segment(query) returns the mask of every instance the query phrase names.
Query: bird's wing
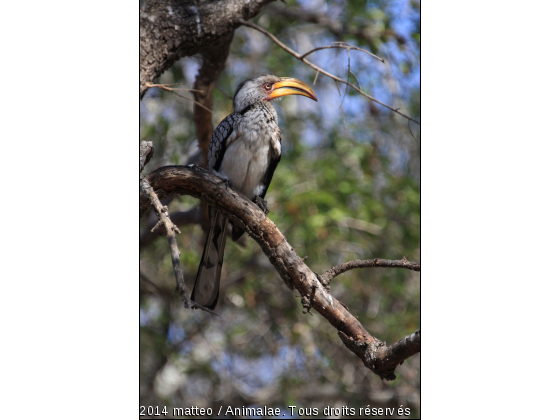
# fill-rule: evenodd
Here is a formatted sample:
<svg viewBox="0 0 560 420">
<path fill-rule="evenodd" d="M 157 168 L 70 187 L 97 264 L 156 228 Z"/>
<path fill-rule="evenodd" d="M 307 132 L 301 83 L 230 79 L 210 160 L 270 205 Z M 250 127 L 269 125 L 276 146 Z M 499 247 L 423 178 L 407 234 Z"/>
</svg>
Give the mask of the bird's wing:
<svg viewBox="0 0 560 420">
<path fill-rule="evenodd" d="M 272 179 L 274 173 L 277 166 L 280 161 L 281 157 L 281 151 L 273 147 L 269 147 L 269 164 L 265 173 L 264 174 L 261 182 L 264 187 L 259 195 L 263 200 L 265 196 Z M 279 145 L 281 146 L 281 135 L 279 129 L 277 135 Z"/>
<path fill-rule="evenodd" d="M 216 128 L 213 133 L 210 142 L 208 154 L 208 167 L 210 170 L 219 171 L 223 159 L 227 148 L 237 136 L 237 130 L 235 130 L 239 121 L 243 117 L 238 113 L 232 113 L 225 118 Z"/>
</svg>

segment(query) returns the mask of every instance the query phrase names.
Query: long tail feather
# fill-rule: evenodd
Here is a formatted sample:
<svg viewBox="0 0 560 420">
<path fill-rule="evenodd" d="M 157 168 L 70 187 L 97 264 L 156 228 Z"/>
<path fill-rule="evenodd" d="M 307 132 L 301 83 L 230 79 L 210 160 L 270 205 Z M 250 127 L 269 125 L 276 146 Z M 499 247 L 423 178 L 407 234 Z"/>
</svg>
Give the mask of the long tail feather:
<svg viewBox="0 0 560 420">
<path fill-rule="evenodd" d="M 217 303 L 219 295 L 220 280 L 226 239 L 226 227 L 227 219 L 224 214 L 210 207 L 210 226 L 194 286 L 191 299 L 198 303 L 210 309 L 214 309 Z"/>
</svg>

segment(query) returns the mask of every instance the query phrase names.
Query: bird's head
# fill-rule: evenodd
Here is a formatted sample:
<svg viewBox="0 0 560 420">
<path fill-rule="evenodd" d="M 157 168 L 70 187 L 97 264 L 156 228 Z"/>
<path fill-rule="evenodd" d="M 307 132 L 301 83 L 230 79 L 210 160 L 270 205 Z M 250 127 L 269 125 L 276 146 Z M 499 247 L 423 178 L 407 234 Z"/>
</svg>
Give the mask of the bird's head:
<svg viewBox="0 0 560 420">
<path fill-rule="evenodd" d="M 236 112 L 240 112 L 248 106 L 253 105 L 261 101 L 266 102 L 289 95 L 302 95 L 317 101 L 314 91 L 305 83 L 297 79 L 286 77 L 279 77 L 268 74 L 263 74 L 243 81 L 238 87 L 234 96 L 234 108 Z"/>
</svg>

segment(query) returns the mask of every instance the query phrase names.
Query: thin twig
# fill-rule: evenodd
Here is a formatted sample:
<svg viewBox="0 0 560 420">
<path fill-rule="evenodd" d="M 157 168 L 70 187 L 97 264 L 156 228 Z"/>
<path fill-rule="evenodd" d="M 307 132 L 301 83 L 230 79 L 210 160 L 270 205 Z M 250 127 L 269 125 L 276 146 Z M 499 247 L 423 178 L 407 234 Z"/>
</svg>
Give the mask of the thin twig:
<svg viewBox="0 0 560 420">
<path fill-rule="evenodd" d="M 354 77 L 355 78 L 357 83 L 358 83 L 358 86 L 361 90 L 361 86 L 359 81 L 356 75 L 350 70 L 350 72 Z"/>
<path fill-rule="evenodd" d="M 348 57 L 348 69 L 347 74 L 346 89 L 340 106 L 342 107 L 342 103 L 343 103 L 346 96 L 348 92 L 349 86 L 349 81 L 351 70 L 351 62 L 349 50 L 347 51 Z"/>
<path fill-rule="evenodd" d="M 215 89 L 221 93 L 225 96 L 230 100 L 233 100 L 233 97 L 226 92 L 222 89 L 219 86 L 215 85 Z"/>
<path fill-rule="evenodd" d="M 342 114 L 343 124 L 344 128 L 345 138 L 348 139 L 344 113 L 343 108 L 343 104 L 349 88 L 349 80 L 351 69 L 350 49 L 347 50 L 348 60 L 348 65 L 347 80 L 345 92 L 340 105 L 340 109 Z"/>
<path fill-rule="evenodd" d="M 315 85 L 319 74 L 319 71 L 317 71 L 316 74 L 313 84 L 314 85 Z"/>
<path fill-rule="evenodd" d="M 171 88 L 166 85 L 161 84 L 157 84 L 147 83 L 146 86 L 151 88 L 152 87 L 157 87 L 167 91 L 171 92 L 180 97 L 188 100 L 193 102 L 197 105 L 211 113 L 212 113 L 212 110 L 211 110 L 194 99 L 177 93 L 177 91 L 203 92 L 202 91 L 194 89 L 183 89 Z"/>
<path fill-rule="evenodd" d="M 408 125 L 408 128 L 410 133 L 413 138 L 417 143 L 418 145 L 419 143 L 419 142 L 414 135 L 411 129 L 410 124 L 410 120 L 407 125 Z"/>
<path fill-rule="evenodd" d="M 345 118 L 343 108 L 341 103 L 340 107 L 342 115 L 344 131 L 345 135 L 345 139 L 348 139 L 346 126 L 345 122 Z"/>
<path fill-rule="evenodd" d="M 164 88 L 174 86 L 188 86 L 188 84 L 186 83 L 181 83 L 161 84 L 157 84 L 147 83 L 146 86 L 149 87 L 157 87 Z M 202 92 L 201 90 L 193 89 L 178 89 L 176 90 L 181 90 L 197 92 Z"/>
<path fill-rule="evenodd" d="M 336 79 L 335 82 L 339 95 L 340 96 L 341 96 L 341 92 L 339 87 L 338 82 Z"/>
<path fill-rule="evenodd" d="M 356 50 L 364 52 L 378 60 L 384 63 L 385 63 L 384 59 L 381 58 L 364 49 L 362 49 L 358 47 L 352 46 L 348 44 L 340 42 L 334 42 L 331 44 L 347 44 L 345 45 L 339 45 L 323 46 L 315 48 L 301 55 L 301 58 L 304 58 L 309 55 L 317 51 L 327 49 L 339 49 Z"/>
<path fill-rule="evenodd" d="M 420 271 L 420 263 L 411 262 L 404 258 L 400 260 L 390 260 L 375 258 L 376 259 L 358 260 L 343 263 L 333 267 L 322 275 L 319 277 L 324 285 L 329 285 L 333 278 L 345 272 L 353 269 L 373 267 L 392 268 L 403 268 L 415 271 Z"/>
<path fill-rule="evenodd" d="M 301 55 L 284 44 L 272 34 L 259 26 L 250 22 L 240 19 L 238 22 L 243 25 L 250 27 L 264 34 L 274 41 L 277 45 L 296 58 L 309 66 L 334 80 L 348 85 L 356 91 L 365 97 L 396 113 L 413 122 L 420 125 L 418 121 L 414 119 L 394 108 L 376 99 L 359 88 L 356 85 L 347 83 L 346 81 L 326 71 L 312 63 Z"/>
</svg>

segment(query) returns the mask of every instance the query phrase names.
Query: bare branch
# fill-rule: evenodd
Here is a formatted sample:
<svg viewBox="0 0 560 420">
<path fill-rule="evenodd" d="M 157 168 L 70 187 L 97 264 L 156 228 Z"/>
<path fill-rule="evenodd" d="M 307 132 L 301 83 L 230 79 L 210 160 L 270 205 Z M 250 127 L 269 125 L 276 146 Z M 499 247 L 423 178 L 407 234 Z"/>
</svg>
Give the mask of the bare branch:
<svg viewBox="0 0 560 420">
<path fill-rule="evenodd" d="M 356 318 L 350 313 L 346 307 L 328 293 L 318 276 L 306 265 L 276 226 L 261 210 L 257 205 L 232 188 L 226 188 L 222 180 L 207 170 L 193 165 L 188 167 L 180 166 L 171 166 L 159 168 L 145 178 L 157 192 L 159 198 L 170 196 L 187 194 L 196 197 L 225 212 L 230 220 L 246 232 L 256 241 L 289 288 L 298 290 L 305 305 L 316 310 L 336 328 L 345 345 L 359 357 L 368 368 L 384 379 L 394 379 L 394 358 L 388 359 L 381 357 L 385 343 L 370 335 Z M 152 205 L 151 200 L 143 195 L 140 198 L 140 215 L 144 214 Z M 403 260 L 397 264 L 407 265 Z M 378 260 L 378 264 L 382 264 L 384 260 Z"/>
<path fill-rule="evenodd" d="M 302 59 L 314 52 L 321 50 L 328 49 L 337 49 L 356 50 L 364 52 L 378 60 L 385 63 L 384 59 L 377 56 L 366 50 L 362 49 L 358 47 L 352 46 L 343 42 L 332 43 L 340 45 L 323 46 L 315 48 L 301 55 Z"/>
<path fill-rule="evenodd" d="M 360 260 L 356 260 L 343 263 L 333 267 L 322 275 L 319 277 L 325 286 L 329 285 L 333 278 L 347 271 L 354 269 L 375 267 L 390 268 L 402 268 L 420 272 L 420 264 L 415 262 L 410 262 L 405 258 L 398 260 L 391 260 L 375 258 L 376 259 Z"/>
<path fill-rule="evenodd" d="M 403 363 L 403 361 L 420 351 L 420 330 L 418 330 L 413 333 L 396 342 L 391 345 L 380 348 L 376 357 L 383 359 L 386 367 L 394 366 L 394 368 Z"/>
<path fill-rule="evenodd" d="M 202 93 L 203 91 L 195 89 L 181 88 L 171 88 L 172 86 L 187 85 L 186 83 L 181 83 L 163 84 L 159 84 L 147 83 L 146 86 L 149 87 L 158 87 L 166 90 L 173 91 L 183 91 L 194 92 L 198 92 Z"/>
<path fill-rule="evenodd" d="M 279 46 L 294 57 L 303 62 L 312 68 L 336 81 L 347 85 L 365 97 L 402 116 L 408 120 L 420 125 L 418 121 L 399 111 L 399 108 L 394 108 L 378 100 L 365 92 L 355 85 L 348 82 L 326 71 L 312 63 L 301 55 L 284 44 L 272 34 L 256 24 L 240 19 L 239 22 L 243 25 L 250 27 L 262 33 L 271 39 Z"/>
<path fill-rule="evenodd" d="M 186 211 L 179 211 L 175 212 L 170 215 L 170 219 L 172 219 L 176 226 L 180 227 L 193 224 L 197 224 L 201 223 L 201 218 L 200 209 L 196 207 Z M 161 229 L 156 230 L 147 226 L 140 235 L 140 250 L 150 244 L 166 230 L 159 228 Z"/>
<path fill-rule="evenodd" d="M 167 233 L 169 245 L 171 250 L 171 255 L 173 267 L 175 274 L 177 286 L 177 290 L 179 291 L 184 307 L 190 308 L 190 301 L 184 280 L 182 270 L 180 266 L 180 252 L 178 248 L 175 233 L 181 231 L 170 221 L 167 211 L 167 207 L 162 205 L 158 197 L 146 179 L 142 179 L 140 183 L 142 195 L 147 198 L 155 210 L 159 220 L 158 223 L 163 222 Z"/>
<path fill-rule="evenodd" d="M 355 78 L 357 83 L 358 83 L 358 86 L 361 90 L 361 86 L 357 77 L 351 70 L 350 72 L 354 77 Z"/>
<path fill-rule="evenodd" d="M 155 210 L 158 217 L 165 227 L 171 252 L 172 262 L 177 284 L 176 289 L 179 292 L 185 308 L 198 308 L 217 316 L 217 314 L 191 300 L 190 300 L 184 279 L 182 270 L 180 266 L 180 253 L 176 240 L 175 233 L 181 233 L 176 225 L 172 223 L 169 217 L 167 206 L 163 206 L 154 190 L 147 179 L 143 178 L 140 182 L 141 193 L 150 203 Z"/>
</svg>

